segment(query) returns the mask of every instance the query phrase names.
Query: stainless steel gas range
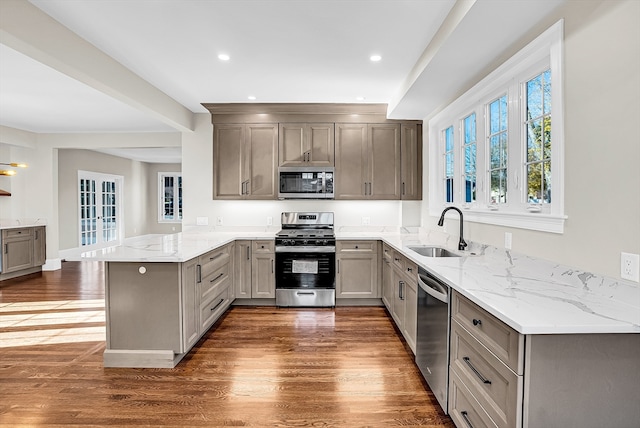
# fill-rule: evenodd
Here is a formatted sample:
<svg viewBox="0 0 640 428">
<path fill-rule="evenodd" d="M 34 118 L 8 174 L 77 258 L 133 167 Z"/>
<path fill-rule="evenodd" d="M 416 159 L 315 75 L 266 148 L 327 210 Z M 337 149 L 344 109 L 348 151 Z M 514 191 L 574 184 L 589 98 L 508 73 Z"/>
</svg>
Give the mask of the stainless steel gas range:
<svg viewBox="0 0 640 428">
<path fill-rule="evenodd" d="M 332 212 L 282 212 L 281 217 L 282 229 L 275 237 L 276 281 L 276 305 L 282 307 L 335 307 L 335 249 L 334 218 Z"/>
</svg>

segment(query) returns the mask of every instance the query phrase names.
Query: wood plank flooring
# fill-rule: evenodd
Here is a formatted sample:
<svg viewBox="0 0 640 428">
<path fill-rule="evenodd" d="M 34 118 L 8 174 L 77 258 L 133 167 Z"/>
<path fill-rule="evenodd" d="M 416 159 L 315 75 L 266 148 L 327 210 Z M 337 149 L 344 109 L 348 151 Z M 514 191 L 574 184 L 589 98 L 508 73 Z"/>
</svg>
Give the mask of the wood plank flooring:
<svg viewBox="0 0 640 428">
<path fill-rule="evenodd" d="M 65 262 L 62 270 L 33 275 L 0 283 L 0 426 L 23 427 L 60 426 L 161 426 L 346 427 L 374 427 L 413 426 L 454 428 L 452 421 L 440 410 L 434 397 L 420 376 L 412 356 L 383 308 L 293 309 L 234 307 L 206 334 L 175 369 L 136 369 L 104 368 L 101 361 L 104 348 L 104 292 L 102 263 L 92 262 Z"/>
</svg>

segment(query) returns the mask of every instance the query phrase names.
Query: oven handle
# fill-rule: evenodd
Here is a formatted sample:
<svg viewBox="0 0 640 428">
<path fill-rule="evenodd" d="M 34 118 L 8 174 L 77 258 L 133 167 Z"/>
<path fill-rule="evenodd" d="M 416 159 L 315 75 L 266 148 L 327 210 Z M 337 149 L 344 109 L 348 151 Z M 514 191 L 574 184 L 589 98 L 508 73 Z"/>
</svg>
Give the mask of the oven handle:
<svg viewBox="0 0 640 428">
<path fill-rule="evenodd" d="M 292 247 L 286 246 L 280 247 L 276 246 L 275 251 L 277 253 L 336 253 L 335 246 L 320 246 L 316 247 L 306 246 L 290 246 Z"/>
</svg>

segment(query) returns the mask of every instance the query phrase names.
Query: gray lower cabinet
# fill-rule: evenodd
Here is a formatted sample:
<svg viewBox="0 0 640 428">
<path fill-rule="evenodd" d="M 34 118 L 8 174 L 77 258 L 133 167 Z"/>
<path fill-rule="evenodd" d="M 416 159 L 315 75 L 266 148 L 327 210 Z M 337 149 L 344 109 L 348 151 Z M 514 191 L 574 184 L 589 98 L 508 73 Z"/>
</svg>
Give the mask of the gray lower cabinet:
<svg viewBox="0 0 640 428">
<path fill-rule="evenodd" d="M 252 273 L 251 275 L 252 281 L 251 298 L 275 298 L 275 240 L 255 240 L 252 244 Z"/>
<path fill-rule="evenodd" d="M 33 227 L 27 227 L 4 229 L 1 231 L 2 257 L 0 279 L 7 279 L 27 274 L 36 272 L 41 270 L 41 266 L 46 263 L 46 231 L 45 226 L 37 226 Z"/>
<path fill-rule="evenodd" d="M 252 258 L 251 253 L 252 241 L 248 240 L 239 240 L 235 242 L 234 258 L 234 279 L 235 297 L 241 299 L 248 299 L 252 297 Z"/>
<path fill-rule="evenodd" d="M 104 367 L 174 367 L 229 306 L 233 295 L 231 289 L 233 270 L 232 256 L 234 247 L 232 243 L 182 263 L 168 263 L 106 262 L 106 322 L 107 342 L 104 357 Z"/>
<path fill-rule="evenodd" d="M 638 397 L 640 389 L 640 334 L 576 334 L 522 335 L 457 292 L 452 292 L 449 400 L 449 413 L 458 428 L 479 427 L 531 428 L 542 427 L 640 427 L 640 407 L 629 397 Z"/>
<path fill-rule="evenodd" d="M 378 248 L 379 242 L 374 240 L 368 241 L 337 241 L 336 246 L 336 298 L 354 298 L 358 299 L 371 298 L 380 298 L 378 266 Z"/>
<path fill-rule="evenodd" d="M 398 328 L 402 333 L 411 350 L 415 353 L 416 346 L 417 324 L 417 265 L 398 252 L 383 244 L 382 256 L 383 270 L 382 277 L 383 301 Z"/>
</svg>

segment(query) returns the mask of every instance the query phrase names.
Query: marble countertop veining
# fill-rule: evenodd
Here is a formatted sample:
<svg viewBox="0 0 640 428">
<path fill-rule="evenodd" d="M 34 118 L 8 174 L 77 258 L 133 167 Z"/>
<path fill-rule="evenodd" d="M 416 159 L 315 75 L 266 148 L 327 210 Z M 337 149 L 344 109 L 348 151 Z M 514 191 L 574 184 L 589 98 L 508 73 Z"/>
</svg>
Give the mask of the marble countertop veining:
<svg viewBox="0 0 640 428">
<path fill-rule="evenodd" d="M 457 251 L 457 240 L 441 232 L 399 228 L 336 228 L 336 239 L 374 239 L 383 241 L 435 275 L 456 290 L 522 334 L 628 333 L 640 333 L 640 285 L 603 276 L 505 250 L 472 242 L 464 252 Z M 167 235 L 148 235 L 126 239 L 122 245 L 67 256 L 66 260 L 93 260 L 119 262 L 183 262 L 237 239 L 268 239 L 274 237 L 276 230 L 257 229 L 217 232 L 193 230 Z M 422 256 L 408 248 L 412 245 L 433 245 L 442 246 L 465 255 L 461 257 L 434 258 Z"/>
<path fill-rule="evenodd" d="M 0 230 L 7 229 L 21 228 L 28 227 L 42 226 L 46 226 L 46 220 L 42 219 L 0 219 Z"/>
</svg>

